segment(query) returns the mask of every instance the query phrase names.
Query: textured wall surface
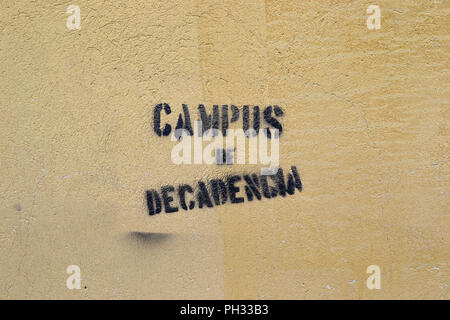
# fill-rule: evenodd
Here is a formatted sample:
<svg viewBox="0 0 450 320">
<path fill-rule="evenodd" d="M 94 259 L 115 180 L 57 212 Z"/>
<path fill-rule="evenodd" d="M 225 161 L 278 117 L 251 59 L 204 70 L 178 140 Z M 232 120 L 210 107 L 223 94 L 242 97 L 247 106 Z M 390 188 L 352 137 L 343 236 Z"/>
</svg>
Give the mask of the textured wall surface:
<svg viewBox="0 0 450 320">
<path fill-rule="evenodd" d="M 449 166 L 448 158 L 450 81 L 449 64 L 450 1 L 378 0 L 363 1 L 299 0 L 234 1 L 226 0 L 182 1 L 58 1 L 2 0 L 0 4 L 0 215 L 0 299 L 33 298 L 197 298 L 312 299 L 449 298 L 450 273 Z M 149 217 L 145 201 L 145 190 L 167 184 L 189 182 L 246 170 L 246 166 L 173 165 L 170 158 L 173 141 L 154 135 L 152 128 L 153 107 L 162 101 L 170 104 L 177 115 L 183 102 L 194 108 L 199 104 L 278 105 L 284 109 L 283 134 L 280 140 L 280 163 L 283 168 L 296 165 L 305 190 L 292 196 Z M 79 291 L 66 288 L 67 265 L 79 265 L 83 284 Z M 70 30 L 66 27 L 67 7 L 72 4 L 81 6 L 81 30 Z M 381 30 L 368 30 L 366 8 L 373 3 L 381 7 Z M 368 265 L 381 267 L 381 290 L 369 290 L 366 285 Z"/>
</svg>

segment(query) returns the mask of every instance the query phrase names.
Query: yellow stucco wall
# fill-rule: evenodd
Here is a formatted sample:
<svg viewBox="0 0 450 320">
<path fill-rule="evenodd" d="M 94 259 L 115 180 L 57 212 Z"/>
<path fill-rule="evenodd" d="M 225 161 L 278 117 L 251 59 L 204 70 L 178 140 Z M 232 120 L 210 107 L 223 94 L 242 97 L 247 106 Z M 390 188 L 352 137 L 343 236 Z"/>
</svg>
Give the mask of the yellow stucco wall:
<svg viewBox="0 0 450 320">
<path fill-rule="evenodd" d="M 236 1 L 224 0 L 184 1 L 45 1 L 1 0 L 0 103 L 0 298 L 147 298 L 358 299 L 403 298 L 448 299 L 450 279 L 449 210 L 449 54 L 450 1 L 377 0 L 363 1 L 297 0 Z M 245 170 L 247 166 L 174 165 L 169 156 L 174 143 L 155 135 L 151 128 L 154 105 L 168 102 L 177 114 L 183 102 L 195 108 L 198 104 L 279 105 L 284 109 L 283 135 L 280 139 L 280 165 L 285 168 L 296 165 L 301 175 L 304 191 L 287 197 L 149 217 L 145 201 L 145 190 L 167 184 L 189 182 Z M 70 290 L 66 287 L 67 265 L 77 265 L 81 268 L 82 289 Z M 373 3 L 381 7 L 381 30 L 368 30 L 366 8 Z M 66 8 L 72 4 L 81 6 L 81 30 L 68 30 Z M 381 290 L 369 290 L 366 285 L 368 265 L 381 267 Z"/>
</svg>

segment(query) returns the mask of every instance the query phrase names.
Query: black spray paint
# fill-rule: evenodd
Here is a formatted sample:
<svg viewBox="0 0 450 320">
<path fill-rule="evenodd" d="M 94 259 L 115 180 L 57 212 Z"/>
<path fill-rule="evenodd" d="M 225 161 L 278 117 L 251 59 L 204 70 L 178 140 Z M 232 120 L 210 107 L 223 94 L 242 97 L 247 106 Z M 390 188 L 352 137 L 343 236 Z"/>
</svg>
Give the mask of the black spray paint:
<svg viewBox="0 0 450 320">
<path fill-rule="evenodd" d="M 146 191 L 146 197 L 149 214 L 153 215 L 161 213 L 163 209 L 167 213 L 172 213 L 177 212 L 181 209 L 187 211 L 196 208 L 210 208 L 228 203 L 233 204 L 237 204 L 249 201 L 275 198 L 279 196 L 283 198 L 287 195 L 293 195 L 297 189 L 300 193 L 303 189 L 301 179 L 296 167 L 292 165 L 291 170 L 285 177 L 282 169 L 280 167 L 276 174 L 270 176 L 257 174 L 230 175 L 224 179 L 213 179 L 207 182 L 199 181 L 194 187 L 187 184 L 182 184 L 176 187 L 172 185 L 163 186 L 159 192 L 153 189 Z"/>
<path fill-rule="evenodd" d="M 203 132 L 212 129 L 221 130 L 223 136 L 227 136 L 227 131 L 233 123 L 240 124 L 244 132 L 248 133 L 247 137 L 257 135 L 262 126 L 261 117 L 268 126 L 263 128 L 268 138 L 272 138 L 269 129 L 278 129 L 280 135 L 283 130 L 283 126 L 279 120 L 284 114 L 283 110 L 278 105 L 268 106 L 263 109 L 262 114 L 259 106 L 253 106 L 245 105 L 240 108 L 234 105 L 213 105 L 211 114 L 209 113 L 203 104 L 199 104 L 197 110 L 198 117 L 196 119 L 202 123 Z M 172 126 L 170 122 L 174 123 L 175 118 L 170 116 L 172 112 L 169 104 L 165 103 L 161 103 L 154 106 L 153 119 L 153 129 L 157 136 L 169 136 L 172 131 Z M 183 111 L 179 114 L 176 122 L 175 129 L 185 129 L 192 137 L 193 133 L 190 108 L 185 104 L 182 104 Z M 161 129 L 162 116 L 164 125 Z M 250 128 L 254 130 L 249 132 Z"/>
</svg>

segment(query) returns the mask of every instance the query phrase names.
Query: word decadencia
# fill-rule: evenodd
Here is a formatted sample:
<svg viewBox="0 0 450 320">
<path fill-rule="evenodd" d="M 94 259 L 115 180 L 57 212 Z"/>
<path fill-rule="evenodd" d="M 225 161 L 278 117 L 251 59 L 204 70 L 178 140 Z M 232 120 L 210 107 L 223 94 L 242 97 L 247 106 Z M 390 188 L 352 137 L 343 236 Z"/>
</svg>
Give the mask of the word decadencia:
<svg viewBox="0 0 450 320">
<path fill-rule="evenodd" d="M 178 212 L 180 208 L 186 211 L 196 208 L 210 208 L 228 203 L 235 204 L 256 199 L 261 200 L 264 198 L 271 199 L 279 196 L 283 197 L 294 194 L 296 188 L 300 193 L 302 190 L 302 183 L 296 167 L 291 165 L 291 172 L 285 176 L 281 168 L 273 175 L 246 174 L 240 175 L 231 175 L 224 179 L 213 179 L 206 182 L 199 181 L 195 187 L 187 184 L 182 184 L 176 187 L 172 185 L 162 186 L 160 192 L 153 189 L 146 191 L 146 197 L 149 214 L 153 215 L 161 213 L 163 208 L 166 213 L 171 213 Z M 243 180 L 245 197 L 240 193 L 241 189 L 238 185 Z M 272 182 L 269 184 L 269 177 Z M 178 203 L 174 203 L 176 198 Z"/>
</svg>

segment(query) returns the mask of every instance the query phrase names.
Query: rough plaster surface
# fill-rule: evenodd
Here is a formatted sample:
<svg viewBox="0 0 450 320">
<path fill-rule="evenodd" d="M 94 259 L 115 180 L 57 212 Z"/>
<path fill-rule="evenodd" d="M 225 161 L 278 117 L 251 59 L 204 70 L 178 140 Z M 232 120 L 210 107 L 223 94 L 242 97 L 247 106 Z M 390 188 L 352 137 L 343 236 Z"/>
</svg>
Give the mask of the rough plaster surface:
<svg viewBox="0 0 450 320">
<path fill-rule="evenodd" d="M 449 1 L 347 1 L 313 0 L 241 1 L 219 0 L 191 1 L 45 1 L 1 0 L 0 82 L 0 298 L 139 298 L 223 298 L 310 299 L 449 298 L 449 131 Z M 181 103 L 279 105 L 285 110 L 283 135 L 280 140 L 281 166 L 297 165 L 305 190 L 287 198 L 148 217 L 144 199 L 145 190 L 166 183 L 189 182 L 243 170 L 239 167 L 177 166 L 170 161 L 171 142 L 153 135 L 151 123 L 154 104 L 167 101 L 179 112 Z M 382 29 L 370 31 L 366 28 L 366 8 L 373 3 L 382 9 Z M 72 3 L 81 6 L 81 30 L 66 29 L 66 7 Z M 66 267 L 73 264 L 81 267 L 82 290 L 66 289 Z M 381 267 L 382 290 L 368 290 L 366 267 L 375 264 Z"/>
</svg>

